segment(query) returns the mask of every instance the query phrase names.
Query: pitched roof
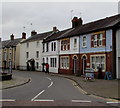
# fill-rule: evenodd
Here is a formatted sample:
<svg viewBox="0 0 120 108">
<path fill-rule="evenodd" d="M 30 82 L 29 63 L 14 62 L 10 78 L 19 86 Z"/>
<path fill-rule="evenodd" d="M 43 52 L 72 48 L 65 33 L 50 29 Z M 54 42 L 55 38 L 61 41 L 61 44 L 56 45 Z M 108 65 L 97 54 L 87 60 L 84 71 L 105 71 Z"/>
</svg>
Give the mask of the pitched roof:
<svg viewBox="0 0 120 108">
<path fill-rule="evenodd" d="M 21 42 L 22 43 L 24 43 L 38 40 L 43 40 L 45 38 L 50 36 L 53 32 L 54 31 L 50 31 L 48 32 L 42 33 L 31 36 L 27 39 Z"/>
<path fill-rule="evenodd" d="M 1 47 L 3 48 L 8 47 L 14 47 L 18 44 L 19 44 L 22 39 L 23 38 L 16 38 L 18 39 L 10 40 L 1 41 L 2 45 Z"/>
<path fill-rule="evenodd" d="M 69 37 L 74 36 L 76 36 L 89 33 L 92 32 L 105 29 L 111 28 L 119 23 L 120 23 L 120 14 L 110 17 L 108 17 L 104 19 L 99 20 L 85 24 L 82 25 L 77 27 L 76 28 L 71 30 L 70 32 L 63 34 L 61 36 L 60 35 L 58 39 Z"/>
<path fill-rule="evenodd" d="M 46 42 L 57 40 L 59 37 L 66 33 L 67 33 L 73 29 L 71 28 L 64 30 L 53 33 L 52 35 L 46 38 L 43 42 L 43 43 Z"/>
</svg>

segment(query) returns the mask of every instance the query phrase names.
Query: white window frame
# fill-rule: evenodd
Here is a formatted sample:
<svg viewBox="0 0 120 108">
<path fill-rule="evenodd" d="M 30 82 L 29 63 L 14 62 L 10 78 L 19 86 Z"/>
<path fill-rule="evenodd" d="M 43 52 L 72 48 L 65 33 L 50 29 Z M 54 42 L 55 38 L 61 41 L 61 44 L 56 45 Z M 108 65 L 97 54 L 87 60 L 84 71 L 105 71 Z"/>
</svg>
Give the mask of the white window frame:
<svg viewBox="0 0 120 108">
<path fill-rule="evenodd" d="M 97 47 L 97 35 L 98 34 L 94 35 L 94 42 L 93 40 L 94 44 L 94 47 Z"/>
<path fill-rule="evenodd" d="M 39 51 L 36 51 L 36 57 L 38 60 L 39 56 Z"/>
<path fill-rule="evenodd" d="M 74 38 L 74 48 L 77 48 L 77 38 Z"/>
<path fill-rule="evenodd" d="M 98 40 L 98 45 L 101 46 L 102 46 L 103 34 L 102 33 L 98 34 L 100 35 L 100 38 Z M 101 44 L 100 45 L 100 43 L 101 43 Z"/>
<path fill-rule="evenodd" d="M 86 43 L 87 45 L 87 38 L 88 37 L 84 36 L 82 38 L 82 48 L 86 48 L 87 47 Z M 85 41 L 84 39 L 85 37 Z"/>
<path fill-rule="evenodd" d="M 60 68 L 63 69 L 69 69 L 69 64 L 70 66 L 69 60 L 69 56 L 61 56 L 60 59 Z"/>
<path fill-rule="evenodd" d="M 46 43 L 46 52 L 49 52 L 49 43 Z"/>
<path fill-rule="evenodd" d="M 92 66 L 94 63 L 95 69 L 93 70 L 97 72 L 98 70 L 97 66 L 100 66 L 101 68 L 102 64 L 104 65 L 104 69 L 102 69 L 102 72 L 105 72 L 106 68 L 106 58 L 105 54 L 101 55 L 91 55 L 90 58 L 90 65 L 92 69 Z M 97 59 L 96 60 L 97 56 L 99 58 L 99 62 L 96 61 Z M 104 57 L 104 61 L 102 63 L 101 58 Z M 92 61 L 92 57 L 94 57 L 95 61 L 95 62 Z"/>
</svg>

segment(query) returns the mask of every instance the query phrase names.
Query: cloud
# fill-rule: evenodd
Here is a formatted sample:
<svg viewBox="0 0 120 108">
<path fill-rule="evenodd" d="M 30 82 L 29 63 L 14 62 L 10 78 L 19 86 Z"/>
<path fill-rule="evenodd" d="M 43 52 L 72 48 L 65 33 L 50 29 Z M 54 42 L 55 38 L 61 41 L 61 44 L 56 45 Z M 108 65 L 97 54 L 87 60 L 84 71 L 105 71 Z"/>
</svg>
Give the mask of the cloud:
<svg viewBox="0 0 120 108">
<path fill-rule="evenodd" d="M 98 19 L 107 17 L 113 15 L 117 14 L 118 11 L 117 2 L 111 3 L 107 2 L 109 3 L 99 2 L 101 3 L 96 2 L 92 3 L 93 2 L 76 2 L 72 3 L 68 2 L 46 2 L 10 2 L 12 3 L 7 2 L 3 2 L 2 9 L 2 26 L 3 24 L 2 31 L 3 39 L 8 39 L 12 32 L 13 33 L 14 33 L 16 37 L 20 37 L 22 32 L 24 31 L 23 26 L 27 27 L 26 28 L 25 30 L 28 36 L 29 36 L 31 31 L 34 29 L 38 32 L 42 32 L 52 30 L 53 25 L 54 26 L 57 26 L 61 31 L 61 29 L 70 28 L 71 26 L 71 10 L 73 10 L 72 16 L 75 16 L 82 17 L 85 23 L 92 21 L 98 20 Z M 30 23 L 34 23 L 33 24 L 31 27 Z"/>
</svg>

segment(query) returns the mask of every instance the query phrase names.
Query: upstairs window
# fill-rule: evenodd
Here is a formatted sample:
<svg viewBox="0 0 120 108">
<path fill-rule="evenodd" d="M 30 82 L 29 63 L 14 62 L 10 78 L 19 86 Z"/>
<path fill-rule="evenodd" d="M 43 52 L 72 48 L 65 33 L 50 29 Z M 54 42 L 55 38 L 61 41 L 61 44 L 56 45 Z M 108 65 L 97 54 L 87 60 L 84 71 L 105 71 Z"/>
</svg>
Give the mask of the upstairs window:
<svg viewBox="0 0 120 108">
<path fill-rule="evenodd" d="M 54 42 L 54 51 L 56 51 L 56 42 Z"/>
<path fill-rule="evenodd" d="M 51 51 L 56 51 L 56 42 L 52 42 L 51 45 Z"/>
<path fill-rule="evenodd" d="M 77 46 L 77 39 L 75 37 L 74 42 L 74 48 L 78 47 Z"/>
<path fill-rule="evenodd" d="M 99 33 L 91 36 L 91 47 L 101 47 L 106 45 L 106 41 L 105 32 L 101 33 Z"/>
<path fill-rule="evenodd" d="M 39 51 L 36 51 L 36 58 L 39 58 Z"/>
<path fill-rule="evenodd" d="M 86 46 L 87 41 L 86 40 L 86 36 L 83 36 L 82 39 L 82 47 L 85 48 Z"/>
<path fill-rule="evenodd" d="M 45 44 L 43 42 L 43 53 L 45 50 Z"/>
<path fill-rule="evenodd" d="M 102 46 L 102 38 L 103 40 L 102 34 L 98 34 L 98 46 Z"/>
<path fill-rule="evenodd" d="M 67 50 L 71 49 L 70 48 L 70 39 L 64 39 L 66 40 L 61 40 L 61 49 L 62 51 Z"/>
<path fill-rule="evenodd" d="M 51 51 L 53 51 L 53 41 L 51 44 Z"/>
<path fill-rule="evenodd" d="M 50 44 L 46 43 L 46 52 L 50 51 L 49 50 L 49 45 Z"/>
</svg>

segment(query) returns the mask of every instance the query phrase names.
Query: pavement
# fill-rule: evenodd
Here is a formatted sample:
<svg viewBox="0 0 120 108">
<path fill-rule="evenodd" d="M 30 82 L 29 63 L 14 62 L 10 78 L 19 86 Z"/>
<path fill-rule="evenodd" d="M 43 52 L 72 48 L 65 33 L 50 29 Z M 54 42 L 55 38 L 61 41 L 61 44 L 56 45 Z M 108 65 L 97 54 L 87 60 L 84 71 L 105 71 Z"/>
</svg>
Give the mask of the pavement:
<svg viewBox="0 0 120 108">
<path fill-rule="evenodd" d="M 0 90 L 5 89 L 11 88 L 23 85 L 29 82 L 30 80 L 30 78 L 26 78 L 17 76 L 12 76 L 12 79 L 11 80 L 1 81 L 0 82 Z"/>
<path fill-rule="evenodd" d="M 59 77 L 63 77 L 71 80 L 77 83 L 76 84 L 75 86 L 79 86 L 83 91 L 84 94 L 88 95 L 92 95 L 99 96 L 105 98 L 115 99 L 120 100 L 120 94 L 119 96 L 120 86 L 120 80 L 107 80 L 101 79 L 89 80 L 85 80 L 83 77 L 71 75 L 66 75 L 56 74 L 50 73 L 50 75 Z M 6 81 L 2 81 L 2 86 L 0 86 L 0 89 L 6 89 L 14 87 L 23 85 L 30 82 L 30 78 L 19 77 L 17 76 L 13 76 L 13 79 L 11 80 Z M 0 82 L 1 84 L 1 80 Z"/>
</svg>

